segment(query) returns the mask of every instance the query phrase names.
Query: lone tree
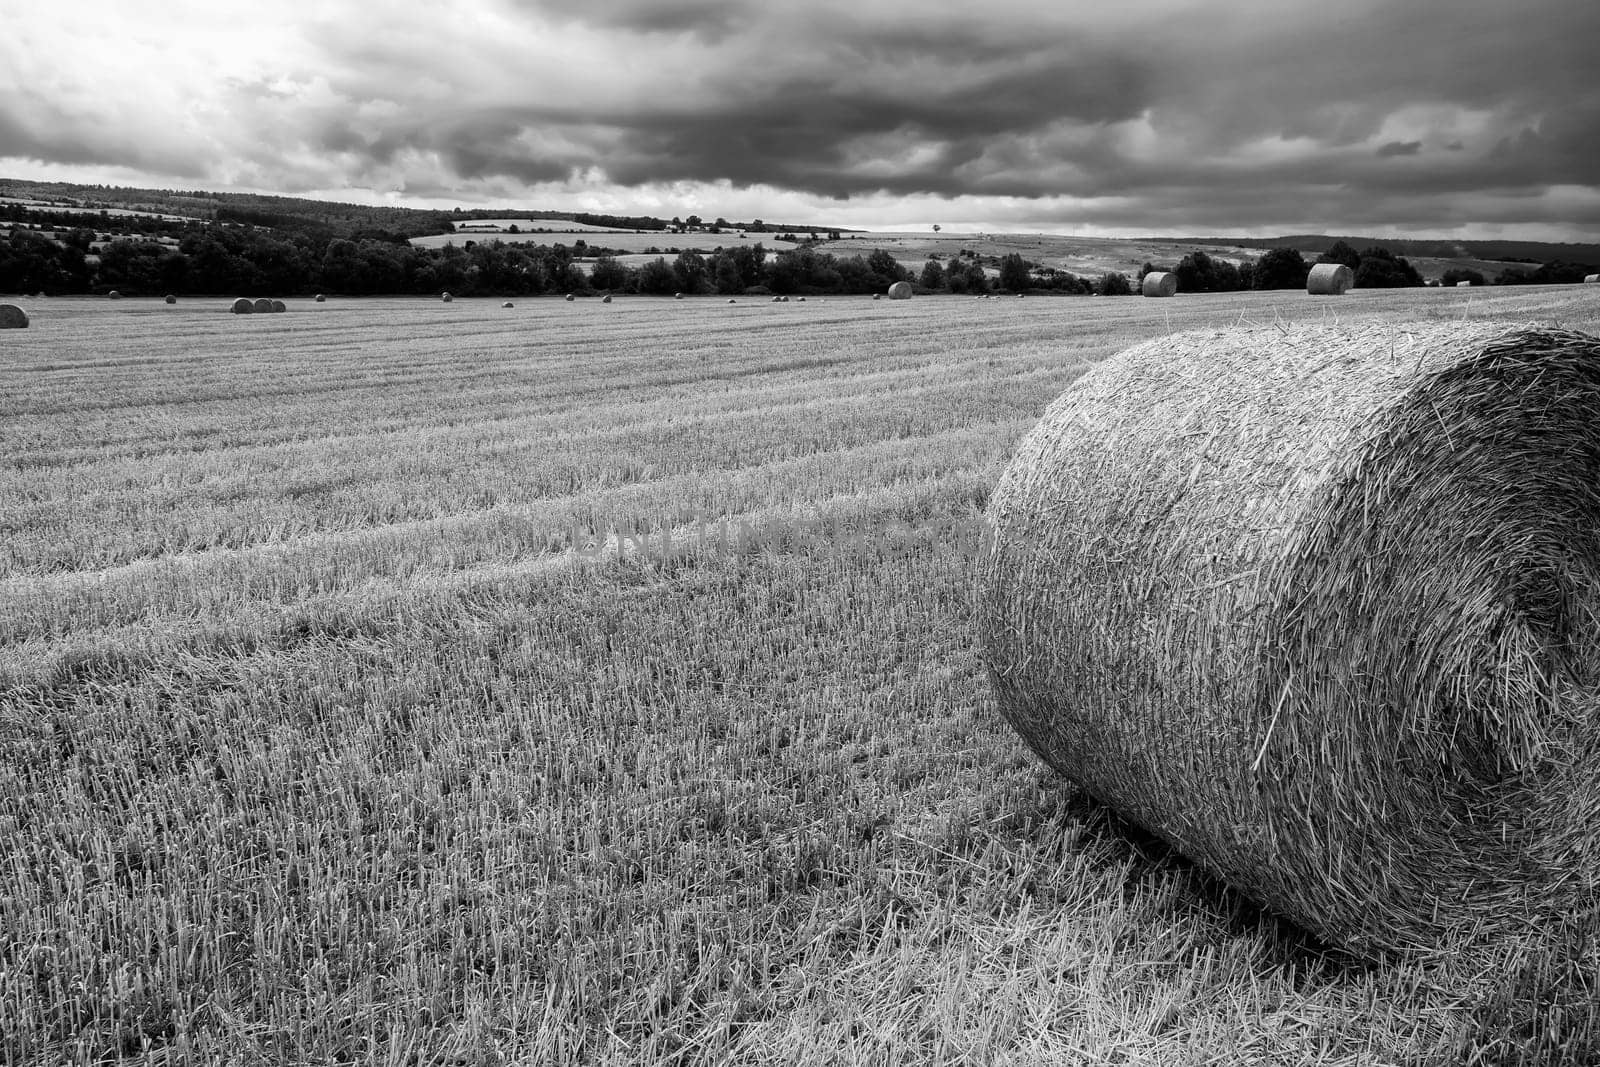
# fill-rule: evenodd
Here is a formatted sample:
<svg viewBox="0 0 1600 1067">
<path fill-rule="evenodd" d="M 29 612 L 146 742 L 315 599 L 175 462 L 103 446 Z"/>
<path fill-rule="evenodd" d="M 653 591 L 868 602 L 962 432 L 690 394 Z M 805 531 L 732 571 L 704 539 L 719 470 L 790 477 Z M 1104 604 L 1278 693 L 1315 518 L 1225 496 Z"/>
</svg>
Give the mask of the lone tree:
<svg viewBox="0 0 1600 1067">
<path fill-rule="evenodd" d="M 1256 263 L 1252 287 L 1257 290 L 1288 289 L 1301 289 L 1305 287 L 1310 267 L 1305 262 L 1300 252 L 1292 248 L 1277 247 L 1267 250 Z"/>
<path fill-rule="evenodd" d="M 941 231 L 941 226 L 938 224 L 932 224 L 932 232 L 937 233 Z"/>
</svg>

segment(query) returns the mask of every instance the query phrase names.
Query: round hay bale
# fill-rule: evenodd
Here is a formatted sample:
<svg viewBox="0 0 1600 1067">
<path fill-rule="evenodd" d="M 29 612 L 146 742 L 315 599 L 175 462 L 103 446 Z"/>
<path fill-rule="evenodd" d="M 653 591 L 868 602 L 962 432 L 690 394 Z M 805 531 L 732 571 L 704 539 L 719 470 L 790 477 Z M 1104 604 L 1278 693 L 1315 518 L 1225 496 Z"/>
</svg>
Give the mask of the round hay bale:
<svg viewBox="0 0 1600 1067">
<path fill-rule="evenodd" d="M 107 295 L 110 300 L 119 300 L 123 297 L 118 290 L 110 290 Z"/>
<path fill-rule="evenodd" d="M 24 329 L 29 327 L 29 318 L 22 308 L 13 304 L 5 303 L 0 305 L 0 329 Z"/>
<path fill-rule="evenodd" d="M 164 302 L 169 305 L 174 305 L 178 302 L 176 296 L 172 294 L 167 294 L 164 298 Z"/>
<path fill-rule="evenodd" d="M 887 295 L 890 300 L 907 300 L 912 298 L 913 292 L 911 284 L 905 281 L 899 281 L 894 283 L 889 287 Z"/>
<path fill-rule="evenodd" d="M 319 293 L 314 296 L 314 301 L 318 303 L 326 302 L 326 298 L 325 294 Z"/>
<path fill-rule="evenodd" d="M 564 299 L 568 302 L 572 302 L 576 299 L 573 293 L 567 293 Z"/>
<path fill-rule="evenodd" d="M 1307 293 L 1314 295 L 1342 295 L 1354 285 L 1354 272 L 1348 265 L 1335 263 L 1320 263 L 1311 267 L 1307 280 Z"/>
<path fill-rule="evenodd" d="M 1587 1008 L 1600 1043 L 1600 1007 L 1561 983 L 1594 967 L 1600 939 L 1600 501 L 1600 338 L 1558 329 L 1471 321 L 1209 330 L 1162 337 L 1130 348 L 1094 367 L 1052 405 L 1018 449 L 992 494 L 978 566 L 977 612 L 983 653 L 1001 712 L 1040 757 L 1087 791 L 1271 909 L 1360 956 L 1409 958 L 1473 993 L 1513 972 Z"/>
<path fill-rule="evenodd" d="M 248 298 L 241 298 L 234 300 L 230 308 L 231 312 L 235 314 L 250 314 L 254 312 L 255 306 L 253 302 Z"/>
<path fill-rule="evenodd" d="M 1141 284 L 1142 295 L 1146 297 L 1173 297 L 1178 291 L 1178 280 L 1176 274 L 1171 272 L 1151 272 L 1145 276 Z"/>
<path fill-rule="evenodd" d="M 881 294 L 875 293 L 872 296 L 872 300 L 877 301 L 881 299 Z"/>
<path fill-rule="evenodd" d="M 270 298 L 259 298 L 253 301 L 253 309 L 254 313 L 272 313 L 274 309 Z"/>
<path fill-rule="evenodd" d="M 611 294 L 607 294 L 602 298 L 602 303 L 607 304 L 611 304 L 613 299 Z"/>
<path fill-rule="evenodd" d="M 684 299 L 684 294 L 680 292 L 674 293 L 674 299 L 679 300 Z"/>
<path fill-rule="evenodd" d="M 729 298 L 728 304 L 736 304 L 736 298 Z"/>
<path fill-rule="evenodd" d="M 775 303 L 782 303 L 782 297 L 776 295 L 772 297 L 770 302 Z"/>
<path fill-rule="evenodd" d="M 442 302 L 447 303 L 453 302 L 453 297 L 448 291 L 440 293 L 440 298 Z"/>
<path fill-rule="evenodd" d="M 1462 280 L 1455 283 L 1455 287 L 1460 288 L 1467 288 L 1472 286 L 1472 282 L 1469 280 Z"/>
<path fill-rule="evenodd" d="M 797 302 L 806 302 L 806 296 L 801 296 L 797 298 Z"/>
<path fill-rule="evenodd" d="M 1585 276 L 1584 281 L 1585 284 L 1600 284 L 1600 273 L 1590 274 Z"/>
<path fill-rule="evenodd" d="M 287 309 L 286 304 L 282 300 L 274 299 L 271 302 L 271 310 L 275 313 L 284 313 Z"/>
<path fill-rule="evenodd" d="M 514 308 L 514 303 L 510 301 L 506 301 L 501 304 L 503 309 L 510 309 Z"/>
</svg>

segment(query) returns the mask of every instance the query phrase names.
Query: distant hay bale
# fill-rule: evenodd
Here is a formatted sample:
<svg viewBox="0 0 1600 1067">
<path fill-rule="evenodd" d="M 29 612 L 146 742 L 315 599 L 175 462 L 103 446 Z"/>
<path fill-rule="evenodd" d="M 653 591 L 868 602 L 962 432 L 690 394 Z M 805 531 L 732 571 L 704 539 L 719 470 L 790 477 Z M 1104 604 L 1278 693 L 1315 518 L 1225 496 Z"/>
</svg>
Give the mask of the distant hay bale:
<svg viewBox="0 0 1600 1067">
<path fill-rule="evenodd" d="M 235 314 L 250 314 L 254 312 L 255 306 L 253 302 L 248 298 L 241 298 L 234 300 L 230 308 L 231 312 Z"/>
<path fill-rule="evenodd" d="M 271 310 L 275 313 L 284 313 L 287 309 L 285 302 L 274 298 L 271 302 Z"/>
<path fill-rule="evenodd" d="M 1178 291 L 1178 280 L 1176 274 L 1171 272 L 1151 272 L 1144 277 L 1142 284 L 1142 295 L 1146 297 L 1173 297 Z"/>
<path fill-rule="evenodd" d="M 1001 712 L 1040 757 L 1086 790 L 1257 901 L 1363 958 L 1410 958 L 1494 1011 L 1494 984 L 1512 972 L 1583 1012 L 1600 1051 L 1600 1005 L 1577 982 L 1594 971 L 1600 928 L 1600 626 L 1600 338 L 1559 329 L 1479 321 L 1368 323 L 1195 331 L 1141 343 L 1095 366 L 1053 404 L 1019 447 L 990 497 L 976 585 L 980 644 Z"/>
<path fill-rule="evenodd" d="M 889 287 L 887 295 L 890 300 L 906 300 L 911 299 L 913 292 L 911 284 L 905 281 L 899 281 L 894 283 Z"/>
<path fill-rule="evenodd" d="M 1472 282 L 1469 280 L 1462 280 L 1455 283 L 1455 287 L 1460 288 L 1467 288 L 1472 286 Z"/>
<path fill-rule="evenodd" d="M 729 298 L 728 304 L 736 304 L 736 298 Z"/>
<path fill-rule="evenodd" d="M 881 299 L 881 294 L 873 293 L 872 296 L 872 300 L 877 301 Z"/>
<path fill-rule="evenodd" d="M 567 293 L 564 299 L 568 302 L 572 302 L 576 299 L 573 293 Z"/>
<path fill-rule="evenodd" d="M 1586 284 L 1600 284 L 1600 273 L 1586 275 L 1583 282 Z"/>
<path fill-rule="evenodd" d="M 510 309 L 514 308 L 514 303 L 510 301 L 506 301 L 501 304 L 503 309 Z"/>
<path fill-rule="evenodd" d="M 169 305 L 173 305 L 177 303 L 177 299 L 175 295 L 171 294 L 167 294 L 164 298 L 164 302 Z"/>
<path fill-rule="evenodd" d="M 25 329 L 29 327 L 29 318 L 23 309 L 16 305 L 7 303 L 0 305 L 0 329 Z"/>
<path fill-rule="evenodd" d="M 447 291 L 440 293 L 441 302 L 448 303 L 453 302 L 453 296 Z"/>
<path fill-rule="evenodd" d="M 274 310 L 273 305 L 271 300 L 267 298 L 259 298 L 253 301 L 253 309 L 254 313 L 272 313 Z"/>
<path fill-rule="evenodd" d="M 1314 295 L 1342 295 L 1354 285 L 1354 272 L 1348 265 L 1335 263 L 1320 263 L 1311 267 L 1307 280 L 1307 293 Z"/>
<path fill-rule="evenodd" d="M 314 298 L 315 302 L 321 303 L 326 301 L 326 295 L 321 293 L 317 293 Z"/>
<path fill-rule="evenodd" d="M 772 297 L 770 302 L 775 303 L 782 303 L 782 297 L 776 295 Z"/>
<path fill-rule="evenodd" d="M 608 304 L 612 303 L 613 298 L 611 294 L 607 294 L 602 298 L 602 303 Z"/>
<path fill-rule="evenodd" d="M 674 294 L 674 299 L 679 300 L 684 299 L 684 295 L 681 291 Z"/>
<path fill-rule="evenodd" d="M 801 296 L 797 298 L 797 302 L 806 302 L 806 296 Z"/>
<path fill-rule="evenodd" d="M 110 290 L 107 295 L 110 300 L 119 300 L 123 297 L 118 290 Z"/>
</svg>

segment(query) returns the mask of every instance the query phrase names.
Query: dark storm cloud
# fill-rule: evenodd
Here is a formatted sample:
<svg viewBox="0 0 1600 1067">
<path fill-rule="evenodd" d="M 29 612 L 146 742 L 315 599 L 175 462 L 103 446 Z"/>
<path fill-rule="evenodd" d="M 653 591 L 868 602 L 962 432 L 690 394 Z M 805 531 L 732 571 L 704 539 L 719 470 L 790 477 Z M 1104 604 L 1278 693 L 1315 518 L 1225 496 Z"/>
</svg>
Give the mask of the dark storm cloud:
<svg viewBox="0 0 1600 1067">
<path fill-rule="evenodd" d="M 1376 151 L 1376 155 L 1381 158 L 1388 158 L 1400 156 L 1416 156 L 1422 148 L 1422 141 L 1391 141 L 1383 144 Z"/>
</svg>

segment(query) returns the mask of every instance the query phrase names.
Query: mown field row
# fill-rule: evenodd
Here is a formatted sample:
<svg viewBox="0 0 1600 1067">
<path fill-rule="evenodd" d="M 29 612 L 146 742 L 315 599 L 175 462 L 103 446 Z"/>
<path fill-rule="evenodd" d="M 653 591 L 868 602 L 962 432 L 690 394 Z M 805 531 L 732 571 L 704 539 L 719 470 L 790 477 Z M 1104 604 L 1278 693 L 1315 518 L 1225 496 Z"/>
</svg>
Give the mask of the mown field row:
<svg viewBox="0 0 1600 1067">
<path fill-rule="evenodd" d="M 255 320 L 200 304 L 44 300 L 30 329 L 0 338 L 0 840 L 0 1058 L 12 1062 L 660 1062 L 1382 1062 L 1434 1040 L 1417 974 L 1341 962 L 1083 801 L 1039 766 L 993 712 L 972 643 L 968 530 L 1011 449 L 1049 401 L 1099 357 L 1170 329 L 1349 315 L 1534 317 L 1600 333 L 1600 304 L 1568 287 L 1501 293 L 1365 293 L 1327 302 L 1284 293 L 1148 300 L 709 302 L 332 302 Z M 742 547 L 680 536 L 702 518 L 745 522 L 769 536 Z M 678 551 L 617 552 L 612 527 L 679 534 Z"/>
</svg>

